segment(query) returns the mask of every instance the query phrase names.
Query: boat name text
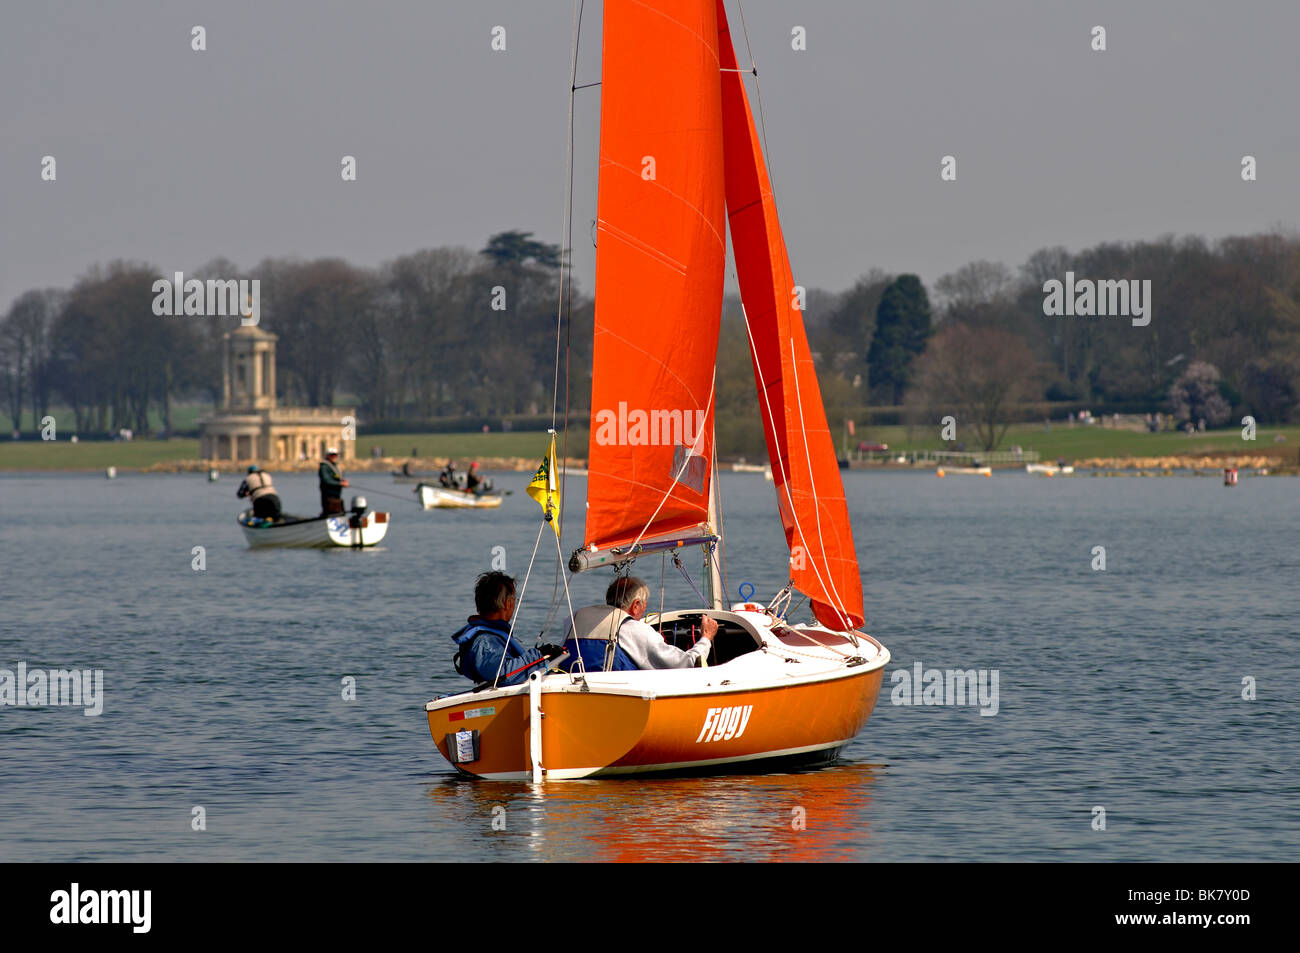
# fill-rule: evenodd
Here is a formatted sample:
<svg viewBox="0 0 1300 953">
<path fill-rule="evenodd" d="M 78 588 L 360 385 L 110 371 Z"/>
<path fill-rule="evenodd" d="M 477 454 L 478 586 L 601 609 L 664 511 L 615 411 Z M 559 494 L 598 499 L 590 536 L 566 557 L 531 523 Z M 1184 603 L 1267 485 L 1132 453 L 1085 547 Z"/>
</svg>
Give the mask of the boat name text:
<svg viewBox="0 0 1300 953">
<path fill-rule="evenodd" d="M 752 712 L 753 705 L 708 709 L 703 728 L 695 743 L 729 740 L 742 737 Z"/>
</svg>

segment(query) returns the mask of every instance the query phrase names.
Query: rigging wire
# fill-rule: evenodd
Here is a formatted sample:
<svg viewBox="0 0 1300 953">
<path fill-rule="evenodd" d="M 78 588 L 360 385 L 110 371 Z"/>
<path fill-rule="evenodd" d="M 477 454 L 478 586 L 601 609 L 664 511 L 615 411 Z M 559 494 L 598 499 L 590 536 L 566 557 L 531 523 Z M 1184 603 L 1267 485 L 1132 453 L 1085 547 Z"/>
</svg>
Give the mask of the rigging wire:
<svg viewBox="0 0 1300 953">
<path fill-rule="evenodd" d="M 721 570 L 722 586 L 724 595 L 730 592 L 727 571 L 725 541 L 723 529 L 722 496 L 720 485 L 715 482 L 714 486 L 714 495 L 717 522 L 716 533 L 718 539 L 716 550 L 712 557 Z M 716 435 L 716 429 L 713 449 L 712 478 L 716 482 L 719 478 Z M 726 596 L 722 601 L 725 607 L 730 596 Z"/>
<path fill-rule="evenodd" d="M 543 630 L 548 632 L 559 604 L 559 589 L 562 581 L 567 599 L 569 595 L 563 555 L 559 542 L 564 523 L 564 515 L 567 498 L 567 443 L 569 427 L 571 376 L 572 262 L 572 235 L 575 137 L 575 94 L 579 87 L 576 81 L 580 44 L 581 26 L 585 0 L 575 0 L 574 8 L 568 112 L 568 133 L 565 162 L 566 170 L 561 229 L 561 270 L 558 291 L 552 413 L 552 434 L 557 428 L 561 346 L 562 339 L 564 344 L 564 400 L 565 418 L 558 465 L 561 471 L 559 481 L 560 499 L 559 512 L 555 514 L 555 533 L 557 541 L 557 560 L 553 581 L 553 591 Z M 569 599 L 570 626 L 574 625 L 572 607 Z"/>
<path fill-rule="evenodd" d="M 493 688 L 496 688 L 502 672 L 506 655 L 513 636 L 513 632 L 520 613 L 528 582 L 540 542 L 541 534 L 547 525 L 544 520 L 539 527 L 538 535 L 529 564 L 516 600 L 515 612 L 511 619 L 506 641 L 506 650 L 503 651 L 493 683 Z"/>
</svg>

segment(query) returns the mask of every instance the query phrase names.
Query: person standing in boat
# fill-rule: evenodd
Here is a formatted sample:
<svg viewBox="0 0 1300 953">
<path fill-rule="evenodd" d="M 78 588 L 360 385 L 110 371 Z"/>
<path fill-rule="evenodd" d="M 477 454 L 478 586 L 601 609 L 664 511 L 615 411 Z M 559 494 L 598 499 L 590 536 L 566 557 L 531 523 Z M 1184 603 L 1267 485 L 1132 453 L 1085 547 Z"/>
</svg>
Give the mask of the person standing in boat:
<svg viewBox="0 0 1300 953">
<path fill-rule="evenodd" d="M 479 488 L 482 481 L 477 472 L 478 466 L 477 461 L 473 461 L 470 465 L 466 478 L 466 485 L 465 489 L 467 493 L 475 494 L 479 494 Z"/>
<path fill-rule="evenodd" d="M 495 682 L 502 687 L 523 683 L 532 671 L 542 666 L 542 661 L 561 653 L 559 647 L 545 644 L 533 649 L 522 648 L 510 632 L 510 622 L 515 610 L 515 580 L 504 572 L 494 571 L 481 574 L 477 579 L 474 592 L 477 614 L 469 617 L 466 624 L 451 637 L 459 647 L 452 662 L 459 673 L 476 682 Z"/>
<path fill-rule="evenodd" d="M 331 446 L 326 453 L 326 459 L 319 464 L 318 472 L 322 515 L 340 514 L 345 512 L 342 496 L 342 489 L 350 485 L 343 477 L 338 461 L 339 451 Z"/>
<path fill-rule="evenodd" d="M 253 504 L 254 516 L 272 521 L 280 519 L 282 514 L 281 502 L 273 486 L 271 477 L 256 465 L 249 465 L 246 476 L 237 490 L 237 498 L 250 497 Z"/>
<path fill-rule="evenodd" d="M 702 619 L 702 633 L 698 642 L 689 650 L 681 650 L 668 643 L 659 631 L 642 621 L 650 594 L 647 584 L 640 577 L 617 577 L 606 590 L 606 605 L 582 608 L 575 613 L 563 645 L 573 658 L 568 667 L 575 670 L 579 656 L 586 671 L 604 671 L 608 650 L 613 646 L 613 658 L 609 670 L 661 669 L 694 667 L 702 657 L 706 657 L 718 628 L 716 620 L 704 615 Z"/>
</svg>

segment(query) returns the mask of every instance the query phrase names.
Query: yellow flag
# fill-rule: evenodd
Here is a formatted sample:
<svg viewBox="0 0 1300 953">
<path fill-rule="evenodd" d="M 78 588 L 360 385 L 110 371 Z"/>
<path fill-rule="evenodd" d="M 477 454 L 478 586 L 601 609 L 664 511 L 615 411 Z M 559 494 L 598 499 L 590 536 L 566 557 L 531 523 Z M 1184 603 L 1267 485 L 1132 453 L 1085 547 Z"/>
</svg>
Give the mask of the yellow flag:
<svg viewBox="0 0 1300 953">
<path fill-rule="evenodd" d="M 550 523 L 558 538 L 559 534 L 558 520 L 561 494 L 557 482 L 557 472 L 555 456 L 555 435 L 552 433 L 548 452 L 526 490 L 527 494 L 539 503 L 545 511 L 545 519 Z"/>
</svg>

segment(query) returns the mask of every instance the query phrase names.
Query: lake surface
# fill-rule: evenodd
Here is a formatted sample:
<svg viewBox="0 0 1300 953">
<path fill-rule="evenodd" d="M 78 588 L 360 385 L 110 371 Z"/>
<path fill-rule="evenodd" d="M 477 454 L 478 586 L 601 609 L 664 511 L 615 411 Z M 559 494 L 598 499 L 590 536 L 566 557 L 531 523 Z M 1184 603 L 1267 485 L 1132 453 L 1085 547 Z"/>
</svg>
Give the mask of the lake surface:
<svg viewBox="0 0 1300 953">
<path fill-rule="evenodd" d="M 844 474 L 864 581 L 868 628 L 893 654 L 877 708 L 840 765 L 809 772 L 704 778 L 519 784 L 460 780 L 435 750 L 422 709 L 428 698 L 469 685 L 451 670 L 451 634 L 472 610 L 472 582 L 502 546 L 509 572 L 522 576 L 538 535 L 540 508 L 521 492 L 529 474 L 495 475 L 513 493 L 496 512 L 420 512 L 409 489 L 377 474 L 356 474 L 372 506 L 394 512 L 385 547 L 374 552 L 249 551 L 235 522 L 237 478 L 190 475 L 0 475 L 0 668 L 103 668 L 103 715 L 87 718 L 79 708 L 0 706 L 0 858 L 7 860 L 643 860 L 1294 860 L 1300 841 L 1297 633 L 1300 629 L 1300 479 L 1244 477 L 1235 489 L 1209 478 L 1048 479 L 1001 472 L 990 478 L 854 472 Z M 752 580 L 765 600 L 783 584 L 786 558 L 771 485 L 759 475 L 722 475 L 729 586 Z M 997 670 L 998 713 L 982 716 L 977 705 L 895 705 L 893 672 L 927 669 Z M 555 540 L 548 530 L 523 603 L 520 632 L 539 630 L 555 585 Z M 287 511 L 315 512 L 314 477 L 276 476 Z M 576 578 L 575 600 L 599 602 L 608 573 Z M 669 565 L 668 606 L 695 601 Z M 585 480 L 569 479 L 571 512 L 580 513 Z M 637 567 L 657 591 L 661 569 L 657 557 Z M 582 542 L 576 519 L 565 531 L 564 556 Z M 356 678 L 356 701 L 342 700 L 343 677 Z M 1093 570 L 1095 546 L 1105 547 L 1106 570 Z M 1243 700 L 1243 678 L 1254 678 L 1257 699 Z M 195 807 L 203 807 L 207 830 L 192 830 Z M 194 546 L 203 546 L 206 569 L 194 570 Z"/>
</svg>

